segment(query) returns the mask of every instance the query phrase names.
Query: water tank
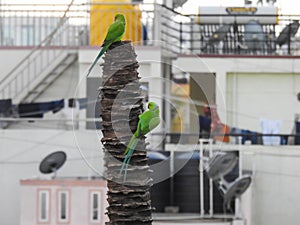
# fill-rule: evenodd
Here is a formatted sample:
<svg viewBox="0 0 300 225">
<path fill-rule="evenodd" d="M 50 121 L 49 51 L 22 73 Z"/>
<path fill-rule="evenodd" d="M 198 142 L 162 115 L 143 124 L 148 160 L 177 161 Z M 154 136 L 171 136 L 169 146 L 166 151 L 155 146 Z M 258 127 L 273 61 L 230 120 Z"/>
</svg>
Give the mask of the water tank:
<svg viewBox="0 0 300 225">
<path fill-rule="evenodd" d="M 200 197 L 199 192 L 200 194 L 199 179 L 199 152 L 190 152 L 184 153 L 180 152 L 176 152 L 175 157 L 175 167 L 182 165 L 186 160 L 187 162 L 174 176 L 174 205 L 179 207 L 179 211 L 183 213 L 189 212 L 190 213 L 200 212 L 200 203 L 199 199 Z"/>
<path fill-rule="evenodd" d="M 199 160 L 199 151 L 195 151 L 193 152 L 177 152 L 175 155 L 175 165 L 182 165 L 182 162 L 186 161 L 186 163 L 174 176 L 174 205 L 179 207 L 179 212 L 184 213 L 200 213 L 200 183 Z M 214 214 L 223 214 L 223 198 L 219 190 L 215 184 L 213 187 L 213 195 L 214 197 L 213 202 L 214 206 L 213 208 Z M 209 214 L 209 179 L 204 171 L 204 205 L 205 213 Z M 225 177 L 226 180 L 231 181 L 238 176 L 238 169 L 237 164 L 234 169 L 227 175 Z M 231 211 L 234 211 L 234 202 L 232 205 Z"/>
</svg>

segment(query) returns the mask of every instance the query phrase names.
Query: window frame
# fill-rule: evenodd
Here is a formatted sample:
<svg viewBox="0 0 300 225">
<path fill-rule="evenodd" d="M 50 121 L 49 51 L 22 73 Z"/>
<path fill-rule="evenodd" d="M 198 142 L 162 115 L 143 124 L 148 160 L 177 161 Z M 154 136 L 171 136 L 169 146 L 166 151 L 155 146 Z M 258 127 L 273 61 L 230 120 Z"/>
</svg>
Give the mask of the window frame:
<svg viewBox="0 0 300 225">
<path fill-rule="evenodd" d="M 57 192 L 57 215 L 56 213 L 57 223 L 60 224 L 66 224 L 70 223 L 70 219 L 71 205 L 71 195 L 70 190 L 66 189 L 58 189 Z M 66 196 L 65 208 L 66 207 L 65 211 L 66 218 L 64 219 L 61 218 L 61 194 L 65 194 Z"/>
<path fill-rule="evenodd" d="M 37 192 L 37 222 L 40 224 L 46 224 L 50 223 L 50 219 L 51 213 L 50 214 L 51 206 L 51 190 L 49 189 L 38 189 Z M 42 207 L 41 209 L 42 201 L 42 195 L 45 194 L 45 218 L 42 218 Z"/>
<path fill-rule="evenodd" d="M 101 206 L 102 194 L 101 190 L 90 190 L 89 193 L 89 222 L 93 224 L 94 223 L 100 223 L 101 221 L 101 214 L 102 210 Z M 94 205 L 94 197 L 95 193 L 98 197 L 97 196 L 98 204 L 98 210 L 97 208 L 98 218 L 96 219 L 94 219 L 94 210 L 95 212 Z"/>
</svg>

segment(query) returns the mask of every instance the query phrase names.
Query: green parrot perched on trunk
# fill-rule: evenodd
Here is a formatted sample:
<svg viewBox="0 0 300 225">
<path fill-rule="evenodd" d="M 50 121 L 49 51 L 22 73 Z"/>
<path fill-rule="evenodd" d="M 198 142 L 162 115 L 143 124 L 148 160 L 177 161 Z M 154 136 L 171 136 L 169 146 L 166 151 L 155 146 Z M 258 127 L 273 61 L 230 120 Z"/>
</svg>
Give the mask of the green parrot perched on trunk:
<svg viewBox="0 0 300 225">
<path fill-rule="evenodd" d="M 120 41 L 123 36 L 125 32 L 125 28 L 126 24 L 124 15 L 122 14 L 117 14 L 114 19 L 114 23 L 113 23 L 109 26 L 107 34 L 104 41 L 102 45 L 102 49 L 101 50 L 97 56 L 93 63 L 90 67 L 88 71 L 87 76 L 89 75 L 93 68 L 104 53 L 105 53 L 112 43 L 119 41 Z"/>
<path fill-rule="evenodd" d="M 159 112 L 160 114 L 159 108 L 157 104 L 153 102 L 149 102 L 148 106 L 148 110 L 143 113 L 139 116 L 139 120 L 138 124 L 137 129 L 131 138 L 127 147 L 124 153 L 124 155 L 126 155 L 124 160 L 120 171 L 120 175 L 121 175 L 125 167 L 124 178 L 124 182 L 126 181 L 127 171 L 130 160 L 133 153 L 138 143 L 140 138 L 145 135 L 151 131 L 159 125 L 160 121 Z"/>
</svg>

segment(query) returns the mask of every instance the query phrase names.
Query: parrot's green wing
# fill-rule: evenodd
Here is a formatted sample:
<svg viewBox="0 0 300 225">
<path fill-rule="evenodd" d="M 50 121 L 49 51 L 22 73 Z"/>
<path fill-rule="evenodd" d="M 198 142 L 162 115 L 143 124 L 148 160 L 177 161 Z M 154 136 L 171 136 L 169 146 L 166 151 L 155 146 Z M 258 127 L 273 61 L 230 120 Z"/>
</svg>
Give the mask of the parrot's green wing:
<svg viewBox="0 0 300 225">
<path fill-rule="evenodd" d="M 130 149 L 137 147 L 132 144 L 135 144 L 135 139 L 137 139 L 138 141 L 138 139 L 141 135 L 141 121 L 139 120 L 137 129 L 131 138 L 124 153 L 124 155 L 126 155 Z"/>
<path fill-rule="evenodd" d="M 90 67 L 88 71 L 87 76 L 89 75 L 93 68 L 101 57 L 107 50 L 111 44 L 115 42 L 120 41 L 123 36 L 125 32 L 125 24 L 121 21 L 116 21 L 112 24 L 111 24 L 109 28 L 105 39 L 102 45 L 102 49 L 101 50 L 94 61 Z"/>
<path fill-rule="evenodd" d="M 126 155 L 121 168 L 120 173 L 121 175 L 125 167 L 124 181 L 125 183 L 126 178 L 128 165 L 132 155 L 138 143 L 141 136 L 145 135 L 159 125 L 160 121 L 159 114 L 159 110 L 149 110 L 138 116 L 139 120 L 137 129 L 131 138 L 127 147 L 124 153 Z"/>
<path fill-rule="evenodd" d="M 119 21 L 114 22 L 116 23 L 111 24 L 111 25 L 108 30 L 107 34 L 103 43 L 102 46 L 104 46 L 112 44 L 114 42 L 120 41 L 123 36 L 125 32 L 125 27 L 124 23 L 123 23 Z"/>
<path fill-rule="evenodd" d="M 141 132 L 139 132 L 143 135 L 145 135 L 155 128 L 155 127 L 159 125 L 160 121 L 159 115 L 158 115 L 156 111 L 149 110 L 144 113 L 140 115 L 139 120 L 141 124 Z"/>
</svg>

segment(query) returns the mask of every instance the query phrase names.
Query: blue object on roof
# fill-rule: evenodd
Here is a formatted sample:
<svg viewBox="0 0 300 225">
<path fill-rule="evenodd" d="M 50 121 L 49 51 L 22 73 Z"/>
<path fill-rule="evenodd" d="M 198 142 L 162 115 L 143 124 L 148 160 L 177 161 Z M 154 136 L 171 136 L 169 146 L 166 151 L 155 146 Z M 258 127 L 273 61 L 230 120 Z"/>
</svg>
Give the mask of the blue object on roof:
<svg viewBox="0 0 300 225">
<path fill-rule="evenodd" d="M 266 36 L 261 25 L 260 25 L 258 21 L 252 20 L 250 20 L 245 26 L 245 33 L 244 35 L 245 43 L 250 51 L 261 50 L 263 50 L 266 40 Z"/>
<path fill-rule="evenodd" d="M 194 152 L 189 152 L 178 154 L 176 157 L 176 159 L 182 159 L 186 160 L 190 159 L 195 160 L 199 160 L 200 158 L 199 151 L 192 151 Z"/>
<path fill-rule="evenodd" d="M 147 155 L 150 160 L 162 160 L 160 161 L 164 160 L 167 160 L 168 158 L 168 157 L 161 153 L 159 152 L 149 151 L 148 150 Z"/>
</svg>

